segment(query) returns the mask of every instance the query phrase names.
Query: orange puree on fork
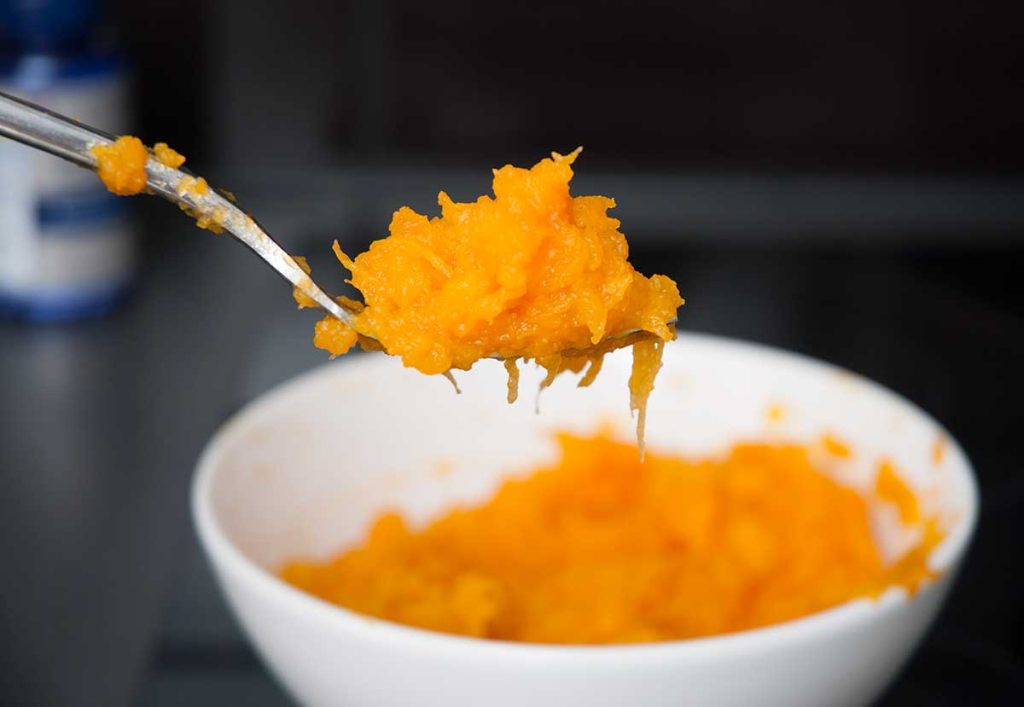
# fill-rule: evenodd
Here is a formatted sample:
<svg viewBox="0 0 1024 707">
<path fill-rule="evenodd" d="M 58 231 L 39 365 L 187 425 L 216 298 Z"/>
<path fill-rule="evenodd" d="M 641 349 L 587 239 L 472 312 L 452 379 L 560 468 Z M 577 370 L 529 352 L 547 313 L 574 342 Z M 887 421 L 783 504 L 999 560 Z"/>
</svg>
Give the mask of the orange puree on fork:
<svg viewBox="0 0 1024 707">
<path fill-rule="evenodd" d="M 97 174 L 110 192 L 122 196 L 137 195 L 145 190 L 147 178 L 145 167 L 149 153 L 140 139 L 133 136 L 121 136 L 111 145 L 97 145 L 90 150 L 97 161 Z"/>
<path fill-rule="evenodd" d="M 493 196 L 481 196 L 471 203 L 457 203 L 442 191 L 438 198 L 442 214 L 431 219 L 404 206 L 394 213 L 388 236 L 372 243 L 369 249 L 352 260 L 335 242 L 334 253 L 351 275 L 349 282 L 362 294 L 364 302 L 338 298 L 353 317 L 349 324 L 330 316 L 317 323 L 313 344 L 337 357 L 357 344 L 400 357 L 405 365 L 427 374 L 443 374 L 453 381 L 452 369 L 468 370 L 481 358 L 503 359 L 509 377 L 508 400 L 512 403 L 518 395 L 519 360 L 533 361 L 548 371 L 542 389 L 564 370 L 582 374 L 580 387 L 594 382 L 606 352 L 631 345 L 635 357 L 629 383 L 631 408 L 637 415 L 637 433 L 642 457 L 647 402 L 660 367 L 664 342 L 674 339 L 676 311 L 684 303 L 674 282 L 664 275 L 643 276 L 628 262 L 628 245 L 618 220 L 607 215 L 616 202 L 605 196 L 572 196 L 569 187 L 579 149 L 565 156 L 555 153 L 528 169 L 508 165 L 493 171 Z M 146 190 L 149 149 L 135 136 L 122 136 L 111 144 L 92 147 L 99 176 L 110 191 L 124 196 Z M 179 168 L 186 158 L 164 143 L 156 143 L 151 155 L 164 166 Z M 199 227 L 221 232 L 224 213 L 194 213 Z M 198 196 L 209 191 L 204 179 L 186 176 L 179 187 Z M 300 307 L 316 306 L 316 302 L 297 288 L 293 296 Z M 305 259 L 297 258 L 298 265 L 309 275 Z"/>
<path fill-rule="evenodd" d="M 684 303 L 674 282 L 664 275 L 643 276 L 628 262 L 628 245 L 617 220 L 606 214 L 616 203 L 606 196 L 571 196 L 569 186 L 578 150 L 566 156 L 555 153 L 528 169 L 506 166 L 493 171 L 493 196 L 482 196 L 470 203 L 455 202 L 444 192 L 439 193 L 440 217 L 429 218 L 405 206 L 394 213 L 388 237 L 378 240 L 353 260 L 335 244 L 336 257 L 351 273 L 350 283 L 363 294 L 365 306 L 355 317 L 355 331 L 378 341 L 385 351 L 425 374 L 448 374 L 453 369 L 467 370 L 480 358 L 505 358 L 510 377 L 509 400 L 515 400 L 516 359 L 533 360 L 548 371 L 547 384 L 562 371 L 585 372 L 581 385 L 593 381 L 606 351 L 633 344 L 635 369 L 631 378 L 632 407 L 639 412 L 637 433 L 642 433 L 646 401 L 659 368 L 663 342 L 673 339 L 676 310 Z M 334 355 L 345 354 L 357 340 L 355 333 L 340 321 L 329 317 L 318 324 L 314 343 Z"/>
</svg>

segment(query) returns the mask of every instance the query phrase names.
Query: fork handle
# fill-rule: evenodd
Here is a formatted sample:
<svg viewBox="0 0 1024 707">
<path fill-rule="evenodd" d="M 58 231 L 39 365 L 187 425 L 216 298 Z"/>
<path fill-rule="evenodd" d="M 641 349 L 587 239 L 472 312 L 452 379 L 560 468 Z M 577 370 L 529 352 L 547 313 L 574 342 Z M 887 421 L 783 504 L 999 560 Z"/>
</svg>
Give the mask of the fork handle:
<svg viewBox="0 0 1024 707">
<path fill-rule="evenodd" d="M 352 315 L 316 285 L 291 257 L 263 230 L 255 220 L 212 188 L 199 195 L 189 188 L 195 178 L 185 171 L 169 167 L 150 157 L 146 162 L 147 185 L 151 191 L 172 202 L 185 207 L 191 214 L 217 215 L 217 223 L 252 250 L 282 276 L 333 316 L 352 327 Z M 97 145 L 109 145 L 115 140 L 113 136 L 28 101 L 0 92 L 0 134 L 88 169 L 95 170 L 98 162 L 90 150 Z"/>
<path fill-rule="evenodd" d="M 113 137 L 37 105 L 0 91 L 0 134 L 88 169 L 96 169 L 96 159 L 88 150 L 97 144 L 113 142 Z"/>
</svg>

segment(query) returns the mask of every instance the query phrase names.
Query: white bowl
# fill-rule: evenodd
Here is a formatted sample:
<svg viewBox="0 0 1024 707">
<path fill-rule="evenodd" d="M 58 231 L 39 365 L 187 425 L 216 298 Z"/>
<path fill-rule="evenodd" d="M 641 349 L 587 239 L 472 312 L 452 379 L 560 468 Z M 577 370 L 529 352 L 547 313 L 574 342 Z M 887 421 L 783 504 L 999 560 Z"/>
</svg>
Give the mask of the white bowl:
<svg viewBox="0 0 1024 707">
<path fill-rule="evenodd" d="M 542 395 L 539 415 L 533 411 L 537 374 L 524 370 L 520 403 L 504 404 L 504 370 L 489 360 L 461 378 L 463 394 L 457 397 L 445 379 L 420 375 L 383 356 L 356 356 L 317 369 L 260 398 L 227 423 L 212 440 L 200 460 L 193 488 L 193 512 L 199 535 L 230 603 L 263 658 L 297 700 L 310 705 L 716 705 L 863 705 L 876 697 L 906 661 L 945 598 L 976 523 L 977 493 L 968 459 L 933 419 L 899 396 L 849 372 L 794 354 L 719 338 L 686 334 L 669 346 L 649 409 L 648 442 L 651 449 L 692 454 L 714 454 L 740 439 L 780 438 L 811 442 L 827 430 L 850 443 L 857 455 L 843 472 L 844 481 L 866 488 L 879 457 L 887 454 L 931 507 L 951 520 L 951 531 L 930 559 L 944 574 L 912 597 L 894 588 L 877 600 L 858 600 L 809 617 L 766 628 L 704 639 L 626 646 L 546 646 L 471 639 L 428 632 L 365 617 L 316 599 L 280 581 L 273 572 L 288 558 L 330 556 L 355 540 L 379 510 L 396 506 L 416 521 L 428 519 L 454 503 L 483 500 L 502 477 L 554 457 L 551 429 L 590 431 L 607 421 L 625 438 L 632 436 L 633 422 L 628 413 L 629 353 L 611 355 L 596 384 L 588 390 L 562 379 Z M 884 547 L 902 542 L 892 527 L 879 522 Z M 767 420 L 766 410 L 780 404 L 786 412 L 781 423 Z M 945 439 L 944 459 L 936 465 L 931 450 L 936 440 Z"/>
</svg>

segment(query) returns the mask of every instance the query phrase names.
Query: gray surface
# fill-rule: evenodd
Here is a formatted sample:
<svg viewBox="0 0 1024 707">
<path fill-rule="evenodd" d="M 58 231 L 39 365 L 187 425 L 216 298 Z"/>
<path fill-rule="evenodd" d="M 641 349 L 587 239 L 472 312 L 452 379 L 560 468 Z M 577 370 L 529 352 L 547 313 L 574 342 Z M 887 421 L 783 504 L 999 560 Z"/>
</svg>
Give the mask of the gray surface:
<svg viewBox="0 0 1024 707">
<path fill-rule="evenodd" d="M 795 175 L 674 173 L 659 174 L 591 169 L 585 151 L 574 166 L 573 193 L 614 195 L 618 207 L 612 212 L 635 245 L 681 246 L 848 245 L 863 247 L 1006 244 L 1020 243 L 1024 235 L 1024 179 L 1017 177 L 951 176 L 906 176 L 822 174 Z M 305 169 L 276 168 L 262 173 L 258 168 L 229 178 L 242 191 L 246 184 L 304 184 L 303 193 L 295 195 L 306 208 L 307 221 L 322 229 L 325 224 L 355 224 L 366 238 L 384 235 L 393 211 L 404 203 L 432 216 L 438 213 L 437 194 L 442 187 L 456 201 L 468 201 L 490 191 L 490 168 L 500 166 L 498 153 L 494 164 L 484 163 L 461 169 L 412 164 L 338 167 L 318 172 L 313 180 Z"/>
<path fill-rule="evenodd" d="M 293 703 L 262 673 L 250 671 L 232 672 L 213 674 L 206 670 L 186 671 L 159 675 L 144 685 L 137 697 L 136 704 L 140 707 L 225 707 L 231 705 L 250 707 L 284 707 Z"/>
<path fill-rule="evenodd" d="M 0 703 L 109 705 L 126 704 L 144 674 L 156 639 L 164 599 L 176 592 L 181 576 L 182 549 L 192 545 L 188 508 L 188 482 L 197 454 L 213 430 L 240 403 L 239 361 L 246 361 L 267 316 L 295 315 L 286 287 L 267 268 L 238 245 L 198 230 L 161 204 L 156 229 L 141 235 L 159 241 L 173 240 L 172 248 L 154 248 L 146 276 L 128 305 L 108 319 L 69 325 L 35 326 L 0 322 L 0 482 L 6 510 L 0 515 L 0 551 L 5 569 L 0 587 Z M 215 613 L 226 635 L 233 630 L 222 611 Z M 299 345 L 313 360 L 319 357 L 310 347 Z M 287 212 L 276 223 L 288 223 Z"/>
</svg>

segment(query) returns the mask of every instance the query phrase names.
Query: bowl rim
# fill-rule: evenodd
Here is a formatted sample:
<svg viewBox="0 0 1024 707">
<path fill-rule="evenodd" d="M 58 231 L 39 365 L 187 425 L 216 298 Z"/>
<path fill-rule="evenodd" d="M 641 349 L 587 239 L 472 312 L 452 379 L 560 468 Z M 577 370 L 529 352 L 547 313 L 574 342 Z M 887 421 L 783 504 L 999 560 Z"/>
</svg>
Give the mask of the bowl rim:
<svg viewBox="0 0 1024 707">
<path fill-rule="evenodd" d="M 975 533 L 979 509 L 979 494 L 973 466 L 956 439 L 937 420 L 904 396 L 858 373 L 801 353 L 741 339 L 688 331 L 678 336 L 689 346 L 730 349 L 789 361 L 819 372 L 847 375 L 882 397 L 935 425 L 947 441 L 947 454 L 958 461 L 952 466 L 962 482 L 966 507 L 940 548 L 945 559 L 942 575 L 911 596 L 903 588 L 890 588 L 876 599 L 860 598 L 799 618 L 767 626 L 711 636 L 646 643 L 594 645 L 532 643 L 470 637 L 427 630 L 360 614 L 309 594 L 289 584 L 246 556 L 229 538 L 216 518 L 212 503 L 212 487 L 222 458 L 233 440 L 252 422 L 301 389 L 348 366 L 366 365 L 368 359 L 358 356 L 343 362 L 320 365 L 271 388 L 241 408 L 220 425 L 200 454 L 191 484 L 191 507 L 193 524 L 215 574 L 231 574 L 267 600 L 280 604 L 288 614 L 305 614 L 335 631 L 351 634 L 353 638 L 380 644 L 454 654 L 476 661 L 499 655 L 503 660 L 542 661 L 586 660 L 619 664 L 636 660 L 647 662 L 673 661 L 680 658 L 710 660 L 724 653 L 749 652 L 777 646 L 778 642 L 805 641 L 871 620 L 883 620 L 905 606 L 943 588 L 954 577 Z"/>
</svg>

